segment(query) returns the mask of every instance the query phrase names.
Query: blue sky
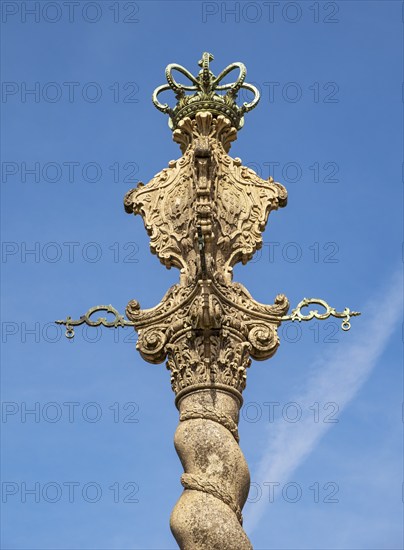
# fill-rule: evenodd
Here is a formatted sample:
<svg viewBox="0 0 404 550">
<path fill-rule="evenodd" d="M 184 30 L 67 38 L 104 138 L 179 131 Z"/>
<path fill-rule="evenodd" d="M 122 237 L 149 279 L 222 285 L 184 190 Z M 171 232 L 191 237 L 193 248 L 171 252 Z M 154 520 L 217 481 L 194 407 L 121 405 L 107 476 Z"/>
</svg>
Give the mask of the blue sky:
<svg viewBox="0 0 404 550">
<path fill-rule="evenodd" d="M 111 303 L 121 312 L 133 297 L 144 307 L 154 306 L 179 276 L 176 270 L 167 271 L 150 252 L 142 220 L 123 213 L 123 194 L 140 180 L 146 183 L 181 152 L 172 141 L 166 118 L 151 105 L 151 92 L 164 81 L 164 66 L 176 61 L 195 73 L 203 50 L 215 54 L 212 70 L 217 74 L 233 60 L 246 63 L 249 80 L 263 92 L 260 104 L 249 115 L 230 152 L 266 178 L 271 175 L 287 187 L 290 201 L 285 209 L 272 213 L 264 237 L 264 247 L 248 265 L 235 268 L 235 279 L 246 285 L 256 299 L 269 304 L 282 291 L 294 306 L 305 296 L 323 298 L 338 309 L 349 307 L 363 312 L 346 334 L 334 320 L 281 327 L 281 346 L 273 359 L 251 365 L 240 422 L 241 446 L 250 466 L 252 487 L 244 512 L 245 527 L 256 550 L 393 549 L 403 548 L 402 501 L 401 239 L 402 227 L 402 3 L 385 1 L 291 2 L 102 2 L 2 2 L 2 442 L 2 547 L 7 550 L 176 549 L 168 524 L 169 515 L 182 490 L 179 480 L 182 469 L 172 443 L 178 417 L 166 367 L 146 364 L 137 353 L 130 330 L 79 330 L 71 343 L 52 322 L 69 314 L 77 318 L 93 305 Z"/>
</svg>

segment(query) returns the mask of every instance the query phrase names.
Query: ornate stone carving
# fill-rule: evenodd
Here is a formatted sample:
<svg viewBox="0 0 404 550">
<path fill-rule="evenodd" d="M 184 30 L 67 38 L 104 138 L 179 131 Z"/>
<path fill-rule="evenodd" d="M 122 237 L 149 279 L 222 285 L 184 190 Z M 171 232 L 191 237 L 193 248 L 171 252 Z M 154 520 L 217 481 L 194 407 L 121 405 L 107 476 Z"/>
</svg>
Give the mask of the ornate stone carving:
<svg viewBox="0 0 404 550">
<path fill-rule="evenodd" d="M 183 106 L 175 113 L 171 112 L 174 123 L 173 139 L 179 144 L 183 155 L 179 160 L 172 161 L 146 185 L 140 184 L 125 195 L 124 205 L 127 212 L 142 215 L 150 240 L 151 250 L 167 268 L 176 267 L 180 269 L 180 283 L 171 287 L 157 307 L 142 311 L 136 301 L 129 302 L 126 312 L 139 334 L 137 348 L 145 360 L 156 364 L 167 359 L 167 367 L 171 374 L 171 383 L 180 412 L 180 423 L 174 441 L 185 470 L 181 480 L 185 491 L 172 513 L 171 528 L 182 550 L 213 549 L 232 549 L 247 550 L 253 548 L 240 525 L 242 507 L 248 494 L 249 480 L 248 468 L 237 444 L 238 409 L 241 404 L 251 358 L 262 360 L 273 356 L 279 344 L 277 329 L 289 306 L 286 296 L 278 295 L 273 305 L 258 304 L 241 284 L 232 281 L 232 268 L 238 262 L 246 263 L 262 245 L 262 234 L 270 212 L 286 204 L 287 196 L 285 188 L 271 178 L 263 180 L 253 171 L 228 155 L 231 143 L 236 137 L 236 129 L 232 122 L 218 111 L 198 110 L 190 117 L 184 116 L 186 101 L 183 97 Z M 201 456 L 206 463 L 219 460 L 219 470 L 200 467 Z M 206 530 L 207 504 L 217 526 Z M 220 441 L 221 457 L 217 458 L 212 446 Z M 225 537 L 221 525 L 227 527 Z M 199 438 L 202 429 L 205 438 Z"/>
<path fill-rule="evenodd" d="M 206 110 L 216 93 L 201 103 L 201 94 L 207 94 L 212 75 L 207 70 L 205 55 L 203 69 L 195 86 L 199 91 L 190 100 L 175 88 L 180 101 L 175 112 L 157 104 L 171 116 L 174 140 L 179 143 L 183 156 L 178 160 L 172 161 L 146 185 L 140 184 L 125 195 L 124 205 L 127 212 L 142 215 L 146 229 L 149 233 L 151 250 L 167 268 L 176 267 L 180 269 L 180 282 L 169 290 L 157 307 L 142 311 L 136 301 L 129 302 L 126 312 L 139 334 L 137 348 L 145 360 L 156 364 L 167 358 L 167 367 L 171 374 L 171 383 L 181 415 L 176 437 L 176 447 L 186 471 L 181 480 L 185 490 L 173 513 L 171 527 L 181 549 L 226 548 L 250 549 L 251 545 L 238 523 L 241 519 L 241 509 L 248 493 L 249 479 L 247 465 L 242 474 L 226 488 L 228 481 L 225 475 L 208 476 L 196 467 L 189 468 L 191 449 L 185 449 L 186 441 L 194 440 L 194 447 L 200 447 L 197 454 L 209 460 L 211 445 L 207 443 L 207 435 L 222 431 L 220 444 L 228 457 L 234 455 L 245 462 L 238 447 L 237 419 L 234 414 L 242 402 L 241 394 L 246 385 L 247 371 L 252 358 L 260 360 L 273 356 L 279 344 L 277 329 L 289 306 L 286 296 L 278 295 L 273 305 L 258 304 L 241 284 L 232 282 L 232 268 L 238 262 L 246 263 L 262 245 L 262 234 L 270 212 L 286 204 L 287 196 L 285 188 L 271 178 L 263 180 L 252 170 L 242 165 L 241 160 L 228 155 L 231 143 L 237 136 L 236 128 L 240 127 L 242 113 L 233 102 L 232 116 L 226 117 L 222 108 Z M 206 516 L 205 504 L 210 506 L 216 518 L 231 527 L 226 541 L 216 528 L 207 533 L 198 517 Z M 218 397 L 201 409 L 199 396 L 208 390 Z M 180 66 L 169 66 L 166 73 L 169 84 L 173 85 L 171 70 Z M 192 511 L 193 530 L 183 521 Z M 243 494 L 233 492 L 243 478 Z M 202 444 L 197 435 L 201 427 L 206 435 Z M 236 90 L 232 88 L 227 99 L 235 96 Z M 206 433 L 206 422 L 213 426 Z M 228 468 L 229 464 L 222 463 L 221 468 Z M 189 76 L 185 69 L 179 71 Z M 198 100 L 199 110 L 194 108 Z"/>
<path fill-rule="evenodd" d="M 212 277 L 220 281 L 231 282 L 232 267 L 238 262 L 246 263 L 262 245 L 262 235 L 270 211 L 286 205 L 287 195 L 285 188 L 271 178 L 263 180 L 252 170 L 242 165 L 241 160 L 228 157 L 223 144 L 228 144 L 235 131 L 230 122 L 221 115 L 216 118 L 209 112 L 196 113 L 194 120 L 183 118 L 174 134 L 174 139 L 180 143 L 185 152 L 180 160 L 170 162 L 168 167 L 155 176 L 146 186 L 140 183 L 137 188 L 127 192 L 124 202 L 127 213 L 141 214 L 150 237 L 150 248 L 168 268 L 175 266 L 181 270 L 182 283 L 190 284 L 203 273 L 198 248 L 198 227 L 204 241 L 206 268 Z"/>
<path fill-rule="evenodd" d="M 192 286 L 174 285 L 157 307 L 147 310 L 141 310 L 136 302 L 130 302 L 126 310 L 127 316 L 139 332 L 137 347 L 144 359 L 153 363 L 163 362 L 168 354 L 167 366 L 171 372 L 171 380 L 173 391 L 177 394 L 196 387 L 221 387 L 228 386 L 240 393 L 246 386 L 246 370 L 250 364 L 250 356 L 259 360 L 267 359 L 274 354 L 279 344 L 279 340 L 276 331 L 282 316 L 287 312 L 289 305 L 285 296 L 277 295 L 274 306 L 257 303 L 240 283 L 219 284 L 213 279 L 200 279 Z"/>
<path fill-rule="evenodd" d="M 236 396 L 220 390 L 202 389 L 185 395 L 178 403 L 180 411 L 180 421 L 175 434 L 174 443 L 184 469 L 181 479 L 184 491 L 174 508 L 170 522 L 171 528 L 181 550 L 252 550 L 252 546 L 242 527 L 242 508 L 248 496 L 250 481 L 248 467 L 237 441 L 237 430 L 240 401 Z"/>
<path fill-rule="evenodd" d="M 172 513 L 171 528 L 181 550 L 251 550 L 252 546 L 242 528 L 242 508 L 247 498 L 250 481 L 247 465 L 238 444 L 238 416 L 251 359 L 264 360 L 275 354 L 279 344 L 277 328 L 285 320 L 298 321 L 333 316 L 342 319 L 342 330 L 349 330 L 351 317 L 359 314 L 348 309 L 338 312 L 320 299 L 304 299 L 288 316 L 289 301 L 280 293 L 271 305 L 259 304 L 240 283 L 232 282 L 232 269 L 237 262 L 246 263 L 262 245 L 262 235 L 270 212 L 286 205 L 287 195 L 285 188 L 271 178 L 263 180 L 239 159 L 228 156 L 230 147 L 243 123 L 244 114 L 255 107 L 259 99 L 258 89 L 245 83 L 246 69 L 242 63 L 232 63 L 216 77 L 210 70 L 211 55 L 205 52 L 200 62 L 201 70 L 196 77 L 180 65 L 172 64 L 166 68 L 167 84 L 156 89 L 152 100 L 159 110 L 169 115 L 169 125 L 173 130 L 173 138 L 180 146 L 182 157 L 172 161 L 146 185 L 140 183 L 126 194 L 124 202 L 126 212 L 141 215 L 150 238 L 150 249 L 167 268 L 175 267 L 180 270 L 180 282 L 170 288 L 159 305 L 143 311 L 136 299 L 129 302 L 126 311 L 129 322 L 111 306 L 93 307 L 77 321 L 70 317 L 56 322 L 66 325 L 66 336 L 74 337 L 74 327 L 85 323 L 91 326 L 103 325 L 109 327 L 134 326 L 138 333 L 137 349 L 147 362 L 160 363 L 166 360 L 181 420 L 175 434 L 175 445 L 185 470 L 181 480 L 184 490 Z M 159 93 L 173 89 L 178 103 L 174 108 L 158 102 Z M 237 94 L 242 87 L 255 94 L 251 102 L 237 105 Z M 301 310 L 313 302 L 326 309 L 322 314 L 315 310 L 303 315 Z M 174 70 L 191 80 L 191 85 L 178 84 L 173 75 Z M 235 82 L 220 84 L 234 69 L 240 71 Z M 103 310 L 115 317 L 108 320 L 104 316 L 93 321 L 92 314 Z"/>
</svg>

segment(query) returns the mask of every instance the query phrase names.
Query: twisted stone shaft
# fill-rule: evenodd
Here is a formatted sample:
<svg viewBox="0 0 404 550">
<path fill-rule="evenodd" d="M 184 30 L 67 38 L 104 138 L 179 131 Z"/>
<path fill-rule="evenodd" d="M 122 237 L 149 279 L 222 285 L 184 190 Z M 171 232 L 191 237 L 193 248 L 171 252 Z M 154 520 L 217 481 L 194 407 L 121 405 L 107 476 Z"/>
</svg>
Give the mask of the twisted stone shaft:
<svg viewBox="0 0 404 550">
<path fill-rule="evenodd" d="M 247 498 L 250 484 L 250 478 L 247 463 L 237 442 L 238 438 L 237 430 L 240 402 L 236 395 L 217 389 L 204 389 L 187 394 L 179 401 L 180 419 L 174 438 L 175 447 L 184 469 L 181 481 L 184 487 L 184 491 L 173 509 L 170 522 L 172 532 L 181 550 L 252 550 L 251 544 L 242 527 L 241 510 Z"/>
</svg>

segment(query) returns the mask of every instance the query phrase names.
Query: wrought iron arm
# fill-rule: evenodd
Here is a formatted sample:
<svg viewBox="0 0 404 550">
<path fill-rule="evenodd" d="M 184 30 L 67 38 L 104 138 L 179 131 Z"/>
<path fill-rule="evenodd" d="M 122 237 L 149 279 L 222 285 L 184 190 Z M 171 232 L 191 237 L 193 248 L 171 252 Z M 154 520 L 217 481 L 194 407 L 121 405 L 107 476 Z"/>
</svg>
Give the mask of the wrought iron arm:
<svg viewBox="0 0 404 550">
<path fill-rule="evenodd" d="M 348 308 L 346 308 L 341 312 L 337 312 L 335 308 L 330 307 L 324 300 L 316 298 L 304 298 L 290 314 L 282 317 L 282 321 L 308 321 L 314 318 L 322 320 L 329 318 L 331 316 L 338 318 L 342 318 L 341 328 L 345 331 L 349 330 L 351 326 L 350 321 L 349 323 L 351 317 L 360 315 L 361 313 L 356 311 L 352 311 Z M 317 310 L 310 310 L 306 315 L 301 312 L 302 308 L 311 304 L 318 304 L 325 308 L 325 312 L 321 313 Z"/>
<path fill-rule="evenodd" d="M 341 312 L 337 312 L 335 308 L 330 307 L 324 300 L 316 298 L 305 298 L 292 310 L 291 314 L 280 317 L 280 321 L 308 321 L 314 318 L 321 320 L 325 320 L 331 316 L 343 319 L 341 327 L 344 331 L 348 331 L 351 327 L 350 318 L 361 314 L 360 312 L 352 311 L 347 307 Z M 58 320 L 54 323 L 65 325 L 66 329 L 65 336 L 70 339 L 74 337 L 75 333 L 73 327 L 85 324 L 94 327 L 102 325 L 108 328 L 115 328 L 127 326 L 135 326 L 134 322 L 128 320 L 122 315 L 111 305 L 99 305 L 91 308 L 77 320 L 73 320 L 70 316 L 63 320 Z M 317 304 L 323 306 L 325 311 L 321 313 L 317 310 L 310 310 L 306 315 L 301 312 L 302 308 L 309 306 L 311 304 Z M 112 313 L 116 318 L 109 320 L 104 316 L 92 321 L 91 317 L 95 312 L 104 311 L 108 313 Z M 201 249 L 201 255 L 203 255 L 203 246 Z"/>
<path fill-rule="evenodd" d="M 73 327 L 84 324 L 95 327 L 102 325 L 109 328 L 115 328 L 127 326 L 134 326 L 134 323 L 126 319 L 111 305 L 102 305 L 98 306 L 95 306 L 89 309 L 85 314 L 81 316 L 79 320 L 74 320 L 69 316 L 64 320 L 58 320 L 54 323 L 65 325 L 66 329 L 65 336 L 70 339 L 74 337 L 75 333 Z M 96 321 L 90 318 L 95 312 L 103 311 L 114 314 L 115 318 L 109 321 L 106 317 L 99 317 Z"/>
</svg>

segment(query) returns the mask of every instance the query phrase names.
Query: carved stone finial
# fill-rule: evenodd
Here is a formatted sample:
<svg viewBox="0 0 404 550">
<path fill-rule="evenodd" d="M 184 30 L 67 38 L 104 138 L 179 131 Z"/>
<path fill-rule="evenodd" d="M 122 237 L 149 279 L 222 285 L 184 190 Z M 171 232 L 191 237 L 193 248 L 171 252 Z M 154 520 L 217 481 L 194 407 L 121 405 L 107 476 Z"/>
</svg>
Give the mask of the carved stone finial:
<svg viewBox="0 0 404 550">
<path fill-rule="evenodd" d="M 223 115 L 231 121 L 236 130 L 240 130 L 244 123 L 244 114 L 252 110 L 258 103 L 260 95 L 256 87 L 245 82 L 246 74 L 246 68 L 243 63 L 235 62 L 228 66 L 216 77 L 210 70 L 210 63 L 214 58 L 212 54 L 204 52 L 198 64 L 202 68 L 196 77 L 180 64 L 169 64 L 166 68 L 165 73 L 168 84 L 162 85 L 155 89 L 152 98 L 154 104 L 161 112 L 169 114 L 169 127 L 174 130 L 178 127 L 180 121 L 186 117 L 192 118 L 199 112 L 208 111 L 215 115 Z M 177 103 L 173 109 L 167 104 L 160 103 L 157 98 L 160 93 L 169 90 L 174 91 Z M 238 106 L 236 102 L 238 93 L 242 88 L 252 92 L 254 96 L 251 102 Z M 187 85 L 181 84 L 176 81 L 172 74 L 174 70 L 185 76 L 192 83 Z M 239 70 L 239 74 L 235 82 L 223 84 L 219 83 L 234 70 Z M 195 92 L 187 95 L 186 92 Z M 222 94 L 219 92 L 227 92 Z"/>
</svg>

